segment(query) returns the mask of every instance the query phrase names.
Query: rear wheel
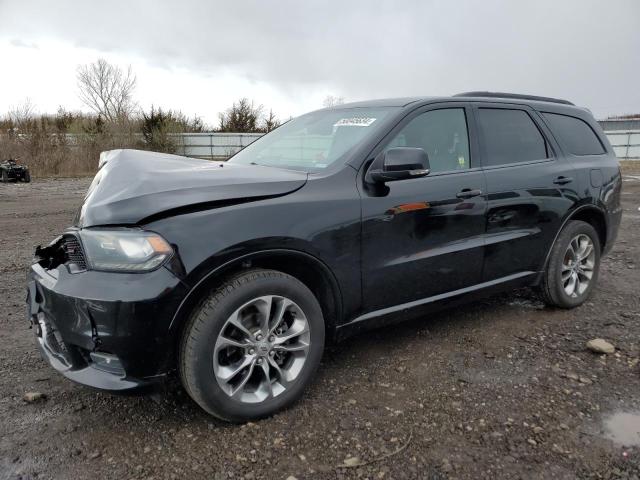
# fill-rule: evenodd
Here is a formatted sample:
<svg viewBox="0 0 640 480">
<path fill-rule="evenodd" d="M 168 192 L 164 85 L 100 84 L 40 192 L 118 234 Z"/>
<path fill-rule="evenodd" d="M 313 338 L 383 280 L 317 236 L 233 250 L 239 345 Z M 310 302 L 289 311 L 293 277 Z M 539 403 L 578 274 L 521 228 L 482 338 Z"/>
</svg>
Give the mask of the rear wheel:
<svg viewBox="0 0 640 480">
<path fill-rule="evenodd" d="M 324 325 L 321 308 L 312 292 L 303 283 L 291 276 L 274 270 L 252 270 L 235 276 L 209 295 L 192 316 L 184 331 L 180 351 L 179 365 L 182 381 L 189 395 L 207 412 L 222 419 L 239 422 L 268 416 L 292 403 L 300 396 L 319 365 L 324 345 Z"/>
<path fill-rule="evenodd" d="M 589 296 L 597 281 L 599 269 L 601 248 L 598 234 L 590 224 L 582 221 L 570 221 L 561 232 L 554 244 L 544 276 L 541 288 L 545 302 L 549 305 L 564 308 L 571 308 L 581 305 Z"/>
<path fill-rule="evenodd" d="M 30 173 L 28 170 L 24 175 L 23 180 L 25 183 L 29 183 L 31 180 Z"/>
<path fill-rule="evenodd" d="M 5 170 L 2 170 L 2 172 L 1 179 L 3 183 L 5 183 L 9 181 L 8 174 L 9 173 Z"/>
</svg>

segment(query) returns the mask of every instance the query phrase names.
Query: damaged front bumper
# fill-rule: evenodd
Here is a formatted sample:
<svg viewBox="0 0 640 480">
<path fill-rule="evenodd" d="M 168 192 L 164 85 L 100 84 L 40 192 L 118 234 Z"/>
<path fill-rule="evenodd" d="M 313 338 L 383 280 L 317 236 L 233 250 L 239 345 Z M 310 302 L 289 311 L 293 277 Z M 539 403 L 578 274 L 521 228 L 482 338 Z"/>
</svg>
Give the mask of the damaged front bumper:
<svg viewBox="0 0 640 480">
<path fill-rule="evenodd" d="M 132 274 L 91 271 L 75 271 L 65 264 L 47 270 L 39 263 L 33 263 L 28 275 L 27 307 L 29 320 L 34 327 L 41 353 L 50 365 L 69 379 L 81 384 L 100 389 L 123 393 L 147 389 L 163 380 L 172 364 L 173 344 L 168 334 L 173 315 L 185 293 L 183 285 L 169 269 L 163 268 L 147 273 Z"/>
</svg>

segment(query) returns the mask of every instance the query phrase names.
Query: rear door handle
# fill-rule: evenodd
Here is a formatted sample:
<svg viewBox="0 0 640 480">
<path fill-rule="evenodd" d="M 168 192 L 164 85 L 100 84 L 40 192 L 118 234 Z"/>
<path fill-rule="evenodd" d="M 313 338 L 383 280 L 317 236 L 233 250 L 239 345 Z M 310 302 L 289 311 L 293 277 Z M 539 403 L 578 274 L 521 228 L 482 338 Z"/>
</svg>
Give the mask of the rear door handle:
<svg viewBox="0 0 640 480">
<path fill-rule="evenodd" d="M 556 178 L 553 183 L 559 185 L 564 185 L 569 183 L 573 181 L 573 178 L 571 177 L 560 176 Z"/>
<path fill-rule="evenodd" d="M 472 189 L 466 188 L 457 193 L 456 196 L 457 198 L 466 199 L 481 195 L 482 191 L 478 189 Z"/>
</svg>

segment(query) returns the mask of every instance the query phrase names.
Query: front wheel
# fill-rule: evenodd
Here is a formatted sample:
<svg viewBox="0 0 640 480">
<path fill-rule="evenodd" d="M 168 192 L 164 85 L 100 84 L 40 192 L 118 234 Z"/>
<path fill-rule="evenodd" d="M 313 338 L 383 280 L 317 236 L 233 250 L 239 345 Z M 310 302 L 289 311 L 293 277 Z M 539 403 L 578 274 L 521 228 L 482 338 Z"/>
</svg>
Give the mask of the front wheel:
<svg viewBox="0 0 640 480">
<path fill-rule="evenodd" d="M 31 179 L 30 172 L 28 171 L 24 173 L 23 182 L 28 183 L 30 183 Z"/>
<path fill-rule="evenodd" d="M 7 183 L 9 180 L 8 174 L 6 170 L 2 170 L 1 180 L 3 183 Z"/>
<path fill-rule="evenodd" d="M 580 305 L 585 302 L 596 284 L 599 270 L 601 249 L 599 237 L 594 228 L 586 222 L 573 220 L 569 222 L 561 232 L 554 244 L 542 282 L 541 289 L 545 301 L 548 305 L 563 308 L 572 308 Z"/>
<path fill-rule="evenodd" d="M 180 349 L 179 368 L 183 384 L 188 393 L 204 410 L 221 419 L 237 422 L 268 416 L 289 405 L 299 397 L 317 369 L 323 352 L 325 331 L 321 308 L 312 292 L 302 282 L 291 276 L 274 270 L 251 270 L 236 275 L 208 296 L 192 316 L 185 328 Z"/>
</svg>

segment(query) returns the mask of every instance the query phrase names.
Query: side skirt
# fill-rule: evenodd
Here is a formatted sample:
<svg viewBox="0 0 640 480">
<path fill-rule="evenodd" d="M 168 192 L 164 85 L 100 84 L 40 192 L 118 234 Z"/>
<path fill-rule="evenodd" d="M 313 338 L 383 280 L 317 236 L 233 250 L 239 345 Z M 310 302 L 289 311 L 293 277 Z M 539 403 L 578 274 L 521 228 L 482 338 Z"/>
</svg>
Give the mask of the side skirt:
<svg viewBox="0 0 640 480">
<path fill-rule="evenodd" d="M 467 287 L 449 292 L 377 310 L 361 315 L 350 321 L 337 327 L 336 336 L 339 341 L 362 331 L 377 328 L 385 325 L 415 318 L 416 314 L 430 312 L 461 304 L 505 290 L 533 285 L 540 272 L 525 271 Z"/>
</svg>

